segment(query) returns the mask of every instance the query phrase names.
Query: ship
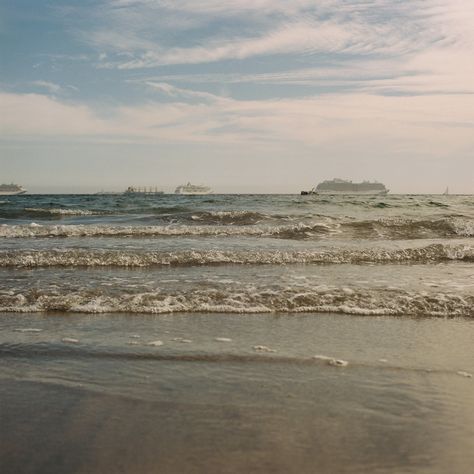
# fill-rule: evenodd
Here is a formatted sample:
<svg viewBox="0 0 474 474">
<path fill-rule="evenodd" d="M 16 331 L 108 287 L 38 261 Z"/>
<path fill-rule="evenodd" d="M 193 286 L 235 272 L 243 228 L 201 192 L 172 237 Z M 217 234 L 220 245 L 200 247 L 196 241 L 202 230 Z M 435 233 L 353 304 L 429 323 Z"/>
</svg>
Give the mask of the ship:
<svg viewBox="0 0 474 474">
<path fill-rule="evenodd" d="M 201 195 L 212 194 L 213 191 L 210 187 L 201 185 L 194 185 L 189 182 L 185 185 L 181 185 L 176 188 L 175 193 L 175 194 L 188 195 Z"/>
<path fill-rule="evenodd" d="M 301 191 L 302 195 L 326 194 L 335 195 L 343 194 L 350 195 L 366 194 L 369 195 L 386 195 L 389 191 L 384 184 L 376 181 L 372 182 L 368 181 L 359 182 L 359 183 L 336 178 L 332 180 L 327 180 L 320 183 L 314 188 L 308 191 Z"/>
<path fill-rule="evenodd" d="M 0 187 L 0 195 L 18 195 L 26 193 L 27 191 L 26 189 L 19 185 L 11 183 L 12 184 L 1 184 Z"/>
<path fill-rule="evenodd" d="M 122 193 L 125 195 L 160 195 L 164 194 L 164 191 L 160 190 L 159 191 L 157 187 L 140 187 L 130 186 Z"/>
</svg>

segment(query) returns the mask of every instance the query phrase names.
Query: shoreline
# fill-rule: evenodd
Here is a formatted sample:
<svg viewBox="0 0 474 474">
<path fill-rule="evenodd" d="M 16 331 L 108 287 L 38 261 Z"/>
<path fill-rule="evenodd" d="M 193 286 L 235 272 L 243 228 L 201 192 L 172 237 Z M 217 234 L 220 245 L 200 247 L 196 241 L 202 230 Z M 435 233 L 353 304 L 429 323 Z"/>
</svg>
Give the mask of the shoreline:
<svg viewBox="0 0 474 474">
<path fill-rule="evenodd" d="M 474 410 L 471 403 L 474 379 L 460 373 L 471 373 L 473 325 L 470 321 L 334 315 L 246 315 L 220 314 L 157 315 L 13 314 L 0 314 L 0 381 L 0 459 L 5 473 L 100 473 L 104 472 L 165 473 L 303 473 L 408 472 L 465 474 L 474 461 Z M 349 362 L 346 366 L 331 365 L 330 358 Z"/>
</svg>

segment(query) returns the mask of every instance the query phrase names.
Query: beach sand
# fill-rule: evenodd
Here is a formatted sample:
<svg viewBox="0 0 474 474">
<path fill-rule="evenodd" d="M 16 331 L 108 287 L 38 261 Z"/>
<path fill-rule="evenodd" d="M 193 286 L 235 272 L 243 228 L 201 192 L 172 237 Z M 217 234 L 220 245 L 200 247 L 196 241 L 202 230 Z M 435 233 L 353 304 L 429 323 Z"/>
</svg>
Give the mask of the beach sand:
<svg viewBox="0 0 474 474">
<path fill-rule="evenodd" d="M 137 315 L 3 314 L 0 318 L 1 329 L 0 402 L 0 458 L 3 474 L 44 473 L 312 473 L 365 472 L 468 473 L 474 461 L 474 380 L 469 376 L 473 371 L 473 327 L 468 320 L 452 320 L 346 316 L 342 315 L 211 315 L 203 314 L 156 316 Z M 348 361 L 346 366 L 331 364 L 332 359 Z M 164 343 L 158 347 L 147 344 L 159 339 Z"/>
</svg>

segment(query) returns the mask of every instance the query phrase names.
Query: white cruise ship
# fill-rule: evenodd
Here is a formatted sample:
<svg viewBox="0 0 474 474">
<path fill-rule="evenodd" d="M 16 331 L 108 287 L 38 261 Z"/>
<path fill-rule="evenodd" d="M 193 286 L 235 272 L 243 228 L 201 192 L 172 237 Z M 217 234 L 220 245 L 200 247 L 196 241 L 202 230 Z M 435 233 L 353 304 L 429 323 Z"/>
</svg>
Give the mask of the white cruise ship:
<svg viewBox="0 0 474 474">
<path fill-rule="evenodd" d="M 389 191 L 385 186 L 385 185 L 379 182 L 373 182 L 365 181 L 357 183 L 341 179 L 336 178 L 332 180 L 327 180 L 320 183 L 314 188 L 309 191 L 302 191 L 301 195 L 316 194 L 326 194 L 335 195 L 339 194 L 352 195 L 364 194 L 371 195 L 386 195 Z"/>
<path fill-rule="evenodd" d="M 194 185 L 189 182 L 185 185 L 181 185 L 176 188 L 175 193 L 175 194 L 190 195 L 201 195 L 212 194 L 213 191 L 210 187 L 201 185 Z"/>
<path fill-rule="evenodd" d="M 27 191 L 26 189 L 19 185 L 11 183 L 12 184 L 1 184 L 0 187 L 0 195 L 18 195 L 26 193 Z"/>
</svg>

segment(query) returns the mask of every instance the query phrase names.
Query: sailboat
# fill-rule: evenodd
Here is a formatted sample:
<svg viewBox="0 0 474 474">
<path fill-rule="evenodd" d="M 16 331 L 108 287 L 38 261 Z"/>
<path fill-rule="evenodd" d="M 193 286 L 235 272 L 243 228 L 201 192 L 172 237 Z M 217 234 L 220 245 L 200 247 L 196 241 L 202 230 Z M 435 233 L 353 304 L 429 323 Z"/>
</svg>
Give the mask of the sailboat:
<svg viewBox="0 0 474 474">
<path fill-rule="evenodd" d="M 443 194 L 444 195 L 449 195 L 449 189 L 447 186 L 446 189 Z"/>
</svg>

